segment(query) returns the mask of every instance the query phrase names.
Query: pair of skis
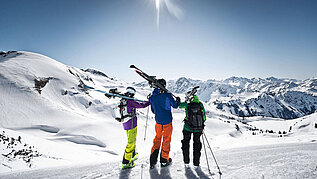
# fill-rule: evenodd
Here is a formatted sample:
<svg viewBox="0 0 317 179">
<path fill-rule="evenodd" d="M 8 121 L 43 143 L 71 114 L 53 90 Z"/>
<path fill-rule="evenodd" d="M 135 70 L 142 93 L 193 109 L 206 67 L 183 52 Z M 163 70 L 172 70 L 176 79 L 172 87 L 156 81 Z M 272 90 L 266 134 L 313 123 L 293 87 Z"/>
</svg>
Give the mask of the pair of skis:
<svg viewBox="0 0 317 179">
<path fill-rule="evenodd" d="M 131 68 L 135 69 L 136 73 L 138 74 L 146 80 L 147 80 L 151 88 L 152 87 L 157 88 L 165 92 L 169 92 L 162 84 L 158 83 L 158 81 L 155 76 L 152 76 L 148 75 L 140 69 L 138 68 L 134 65 L 130 65 L 130 69 Z M 189 101 L 197 91 L 199 87 L 200 86 L 195 86 L 191 91 L 187 92 L 185 99 L 185 102 L 189 102 Z M 172 94 L 175 98 L 176 96 Z"/>
<path fill-rule="evenodd" d="M 145 79 L 149 83 L 150 87 L 152 87 L 160 89 L 160 90 L 165 92 L 169 92 L 163 85 L 159 83 L 155 76 L 151 76 L 147 74 L 140 69 L 138 68 L 134 65 L 130 65 L 130 69 L 131 68 L 135 69 L 136 73 Z M 135 98 L 128 97 L 121 94 L 114 93 L 108 92 L 102 90 L 96 89 L 90 86 L 83 84 L 85 85 L 83 85 L 85 89 L 88 89 L 103 93 L 107 96 L 120 97 L 118 98 L 129 99 L 135 100 L 141 102 L 146 102 L 142 100 L 139 100 Z M 177 97 L 173 95 L 174 94 L 171 94 L 175 97 Z"/>
<path fill-rule="evenodd" d="M 98 92 L 103 93 L 107 96 L 109 97 L 110 96 L 117 97 L 125 99 L 129 99 L 134 100 L 140 102 L 145 102 L 147 101 L 137 99 L 135 98 L 128 97 L 123 95 L 123 94 L 112 93 L 97 89 L 94 88 L 90 86 L 84 84 L 84 88 L 87 89 L 93 90 Z"/>
<path fill-rule="evenodd" d="M 161 91 L 168 92 L 169 92 L 163 85 L 159 83 L 155 76 L 152 76 L 148 75 L 140 69 L 138 68 L 134 65 L 130 65 L 130 69 L 131 68 L 135 69 L 136 73 L 138 74 L 146 80 L 147 80 L 151 88 L 152 87 L 157 88 L 161 90 Z M 175 98 L 176 98 L 176 96 L 172 94 Z"/>
<path fill-rule="evenodd" d="M 165 92 L 169 92 L 163 85 L 159 83 L 155 76 L 151 76 L 147 74 L 140 69 L 138 68 L 134 65 L 130 65 L 130 69 L 131 68 L 135 69 L 136 73 L 146 80 L 149 84 L 151 88 L 152 87 L 160 89 L 160 90 Z M 147 101 L 137 99 L 135 98 L 128 97 L 121 94 L 114 93 L 108 92 L 102 90 L 96 89 L 90 86 L 84 84 L 84 88 L 94 90 L 103 93 L 107 96 L 119 97 L 120 98 L 126 99 L 130 99 L 141 102 L 145 102 Z M 199 87 L 200 86 L 195 86 L 191 91 L 187 92 L 185 99 L 185 102 L 189 102 L 190 100 L 197 91 Z M 175 98 L 176 96 L 171 93 Z"/>
<path fill-rule="evenodd" d="M 190 102 L 190 101 L 196 93 L 199 87 L 200 86 L 198 86 L 194 87 L 191 91 L 188 91 L 186 95 L 185 100 L 186 103 Z"/>
</svg>

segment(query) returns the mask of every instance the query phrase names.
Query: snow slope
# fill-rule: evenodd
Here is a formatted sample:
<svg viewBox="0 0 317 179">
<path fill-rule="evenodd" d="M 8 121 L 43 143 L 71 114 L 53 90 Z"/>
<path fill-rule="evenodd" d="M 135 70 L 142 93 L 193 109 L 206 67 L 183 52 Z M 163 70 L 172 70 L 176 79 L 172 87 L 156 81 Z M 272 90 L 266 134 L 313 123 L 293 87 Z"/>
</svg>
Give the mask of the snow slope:
<svg viewBox="0 0 317 179">
<path fill-rule="evenodd" d="M 186 169 L 178 163 L 182 163 L 182 155 L 180 152 L 173 154 L 174 162 L 171 166 L 164 168 L 157 167 L 149 171 L 148 164 L 144 158 L 139 159 L 136 167 L 130 170 L 119 170 L 120 162 L 110 162 L 94 165 L 85 165 L 66 167 L 53 168 L 21 172 L 15 172 L 8 174 L 2 175 L 2 178 L 10 179 L 14 178 L 81 178 L 86 179 L 91 178 L 110 179 L 121 178 L 119 179 L 131 178 L 172 179 L 195 179 L 200 178 L 205 179 L 209 178 L 214 179 L 224 178 L 223 179 L 233 178 L 242 179 L 251 178 L 255 179 L 270 178 L 317 178 L 317 155 L 316 151 L 317 143 L 306 143 L 296 144 L 293 143 L 289 144 L 285 144 L 250 147 L 245 147 L 233 149 L 219 150 L 215 152 L 221 171 L 224 175 L 220 176 L 214 161 L 210 158 L 209 162 L 211 173 L 209 173 L 204 152 L 202 154 L 201 164 L 202 168 L 198 170 L 192 168 Z"/>
<path fill-rule="evenodd" d="M 14 52 L 0 53 L 0 133 L 4 132 L 9 141 L 21 137 L 21 142 L 15 142 L 12 148 L 8 148 L 9 144 L 0 145 L 1 153 L 6 155 L 15 150 L 26 150 L 26 147 L 31 147 L 31 151 L 28 155 L 30 162 L 24 162 L 21 155 L 9 158 L 1 155 L 0 175 L 6 176 L 19 177 L 19 172 L 37 169 L 41 173 L 53 167 L 71 168 L 75 166 L 90 165 L 106 165 L 101 163 L 111 163 L 106 172 L 116 171 L 113 178 L 121 174 L 118 169 L 121 161 L 126 143 L 126 134 L 121 124 L 114 120 L 113 108 L 118 104 L 119 99 L 107 98 L 101 93 L 95 91 L 82 89 L 84 84 L 106 91 L 112 88 L 117 88 L 124 93 L 126 86 L 134 86 L 137 90 L 136 98 L 146 100 L 146 96 L 152 91 L 146 84 L 130 84 L 108 76 L 104 73 L 95 69 L 80 69 L 68 66 L 48 57 L 35 53 L 19 51 Z M 306 142 L 313 142 L 317 140 L 316 125 L 317 114 L 312 114 L 296 119 L 288 120 L 266 117 L 240 117 L 219 109 L 208 101 L 205 105 L 207 117 L 205 132 L 214 151 L 218 154 L 220 150 L 250 146 L 265 146 L 273 144 Z M 155 133 L 154 128 L 155 123 L 153 115 L 150 111 L 146 137 L 144 141 L 145 126 L 148 109 L 138 109 L 138 130 L 137 149 L 140 155 L 140 163 L 146 163 L 149 155 Z M 185 171 L 177 169 L 181 166 L 181 145 L 184 111 L 175 108 L 173 112 L 173 132 L 171 148 L 171 156 L 176 157 L 175 164 L 176 168 L 171 168 L 183 176 Z M 213 89 L 213 86 L 206 86 L 198 93 L 203 100 L 208 93 L 208 89 Z M 184 100 L 183 90 L 174 91 Z M 279 135 L 278 131 L 287 132 Z M 87 177 L 91 178 L 88 171 Z M 253 96 L 253 92 L 248 95 Z"/>
<path fill-rule="evenodd" d="M 92 91 L 85 91 L 80 86 L 82 82 L 88 85 L 105 90 L 116 87 L 120 90 L 125 89 L 128 84 L 99 74 L 93 73 L 64 65 L 52 59 L 42 55 L 28 52 L 14 52 L 0 59 L 0 107 L 0 127 L 12 136 L 21 135 L 23 139 L 31 145 L 37 146 L 40 151 L 50 151 L 47 155 L 57 158 L 61 158 L 67 160 L 59 163 L 86 162 L 99 160 L 102 158 L 109 160 L 120 158 L 124 147 L 123 143 L 114 141 L 124 141 L 125 139 L 121 124 L 117 123 L 113 118 L 112 108 L 117 105 L 118 99 L 108 99 L 100 93 Z M 138 92 L 136 96 L 140 98 L 148 94 L 148 90 L 137 88 Z M 44 87 L 36 88 L 36 80 L 43 81 L 48 80 Z M 10 171 L 11 169 L 2 166 L 0 171 Z M 53 149 L 56 143 L 58 150 Z M 35 142 L 40 139 L 42 142 Z M 47 148 L 52 145 L 52 149 Z M 72 151 L 67 149 L 72 147 Z"/>
</svg>

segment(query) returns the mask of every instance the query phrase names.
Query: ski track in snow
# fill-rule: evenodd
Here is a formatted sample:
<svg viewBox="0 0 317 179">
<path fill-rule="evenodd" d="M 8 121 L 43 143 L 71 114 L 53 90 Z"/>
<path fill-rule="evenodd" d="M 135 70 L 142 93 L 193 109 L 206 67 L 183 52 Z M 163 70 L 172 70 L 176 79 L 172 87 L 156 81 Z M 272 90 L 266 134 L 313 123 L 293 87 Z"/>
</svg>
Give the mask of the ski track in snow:
<svg viewBox="0 0 317 179">
<path fill-rule="evenodd" d="M 173 161 L 172 165 L 166 168 L 160 168 L 158 164 L 154 169 L 150 170 L 149 167 L 148 158 L 143 158 L 136 160 L 136 166 L 132 169 L 120 170 L 121 162 L 116 162 L 74 167 L 64 167 L 44 169 L 22 172 L 16 172 L 6 175 L 0 175 L 0 178 L 6 179 L 17 178 L 74 178 L 89 179 L 94 178 L 98 179 L 109 178 L 118 178 L 122 179 L 126 178 L 163 179 L 181 179 L 186 178 L 190 179 L 201 178 L 222 179 L 229 178 L 287 178 L 317 178 L 317 143 L 295 143 L 289 144 L 258 146 L 213 151 L 216 157 L 218 163 L 223 174 L 221 177 L 218 173 L 218 170 L 212 157 L 210 152 L 207 153 L 212 174 L 209 174 L 203 149 L 201 159 L 201 170 L 195 170 L 191 165 L 191 169 L 184 169 L 181 150 L 171 154 Z"/>
</svg>

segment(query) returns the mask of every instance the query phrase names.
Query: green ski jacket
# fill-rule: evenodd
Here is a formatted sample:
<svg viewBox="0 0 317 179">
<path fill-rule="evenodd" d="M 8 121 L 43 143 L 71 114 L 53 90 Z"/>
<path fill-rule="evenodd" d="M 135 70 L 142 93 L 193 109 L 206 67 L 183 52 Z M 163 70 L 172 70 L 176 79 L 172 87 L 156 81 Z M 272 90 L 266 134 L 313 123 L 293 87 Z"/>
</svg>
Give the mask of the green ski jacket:
<svg viewBox="0 0 317 179">
<path fill-rule="evenodd" d="M 199 96 L 194 95 L 194 96 L 191 102 L 189 103 L 200 103 L 201 107 L 202 107 L 203 117 L 205 123 L 206 119 L 205 109 L 202 103 L 201 104 L 198 97 Z M 184 120 L 188 120 L 188 103 L 184 102 L 182 102 L 181 104 L 180 102 L 179 108 L 181 109 L 185 109 L 186 116 Z M 184 126 L 184 130 L 191 132 L 202 132 L 200 131 L 196 131 L 190 130 L 188 126 L 185 123 Z"/>
</svg>

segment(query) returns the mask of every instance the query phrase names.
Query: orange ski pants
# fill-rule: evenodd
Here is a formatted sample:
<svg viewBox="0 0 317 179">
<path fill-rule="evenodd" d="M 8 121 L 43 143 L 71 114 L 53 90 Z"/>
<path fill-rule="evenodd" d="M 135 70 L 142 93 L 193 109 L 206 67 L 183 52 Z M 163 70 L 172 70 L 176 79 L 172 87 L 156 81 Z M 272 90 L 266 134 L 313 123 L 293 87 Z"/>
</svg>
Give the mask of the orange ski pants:
<svg viewBox="0 0 317 179">
<path fill-rule="evenodd" d="M 163 136 L 162 148 L 161 153 L 161 157 L 162 157 L 168 161 L 169 159 L 170 145 L 172 133 L 173 128 L 172 123 L 170 123 L 165 125 L 159 124 L 156 123 L 155 127 L 156 135 L 153 141 L 153 145 L 151 151 L 151 155 L 156 149 L 160 149 L 161 145 L 162 138 Z"/>
</svg>

